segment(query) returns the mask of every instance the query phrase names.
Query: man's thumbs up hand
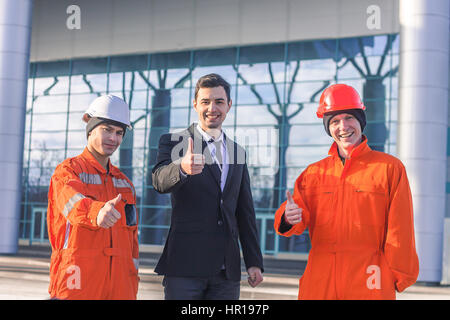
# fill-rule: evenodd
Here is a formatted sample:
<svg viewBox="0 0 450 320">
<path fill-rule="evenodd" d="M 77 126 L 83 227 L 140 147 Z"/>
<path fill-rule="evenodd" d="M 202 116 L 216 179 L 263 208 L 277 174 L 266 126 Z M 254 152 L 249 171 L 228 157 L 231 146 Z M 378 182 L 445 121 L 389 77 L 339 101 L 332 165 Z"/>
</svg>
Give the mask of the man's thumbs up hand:
<svg viewBox="0 0 450 320">
<path fill-rule="evenodd" d="M 189 175 L 193 175 L 200 174 L 203 170 L 205 162 L 205 158 L 204 155 L 200 154 L 195 154 L 194 151 L 193 140 L 190 136 L 188 142 L 188 148 L 186 153 L 181 162 L 181 170 L 185 173 Z"/>
<path fill-rule="evenodd" d="M 114 199 L 107 201 L 103 207 L 100 210 L 97 216 L 97 225 L 103 228 L 109 228 L 113 226 L 121 217 L 121 215 L 115 208 L 115 206 L 119 204 L 122 198 L 121 193 L 114 198 Z"/>
<path fill-rule="evenodd" d="M 286 196 L 287 200 L 285 210 L 285 221 L 290 224 L 294 225 L 301 222 L 302 220 L 302 209 L 298 207 L 299 206 L 295 203 L 289 190 L 286 191 Z"/>
<path fill-rule="evenodd" d="M 291 205 L 295 204 L 295 203 L 289 190 L 286 191 L 287 204 Z"/>
<path fill-rule="evenodd" d="M 188 139 L 188 153 L 193 154 L 194 152 L 193 140 L 190 136 Z"/>
<path fill-rule="evenodd" d="M 121 194 L 119 194 L 116 196 L 117 197 L 113 199 L 108 202 L 113 206 L 117 206 L 115 205 L 119 204 L 120 201 L 122 197 Z"/>
</svg>

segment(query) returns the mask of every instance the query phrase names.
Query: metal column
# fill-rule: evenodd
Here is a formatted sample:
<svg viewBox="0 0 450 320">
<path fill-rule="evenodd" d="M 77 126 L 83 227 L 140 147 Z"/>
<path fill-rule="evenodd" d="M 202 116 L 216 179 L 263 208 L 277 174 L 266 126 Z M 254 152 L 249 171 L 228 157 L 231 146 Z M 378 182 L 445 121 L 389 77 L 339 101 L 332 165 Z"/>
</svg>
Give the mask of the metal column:
<svg viewBox="0 0 450 320">
<path fill-rule="evenodd" d="M 432 283 L 441 281 L 443 230 L 445 211 L 447 154 L 446 156 L 448 118 L 449 60 L 449 20 L 450 2 L 446 0 L 400 0 L 400 64 L 399 97 L 398 154 L 406 167 L 412 190 L 415 220 L 416 243 L 420 265 L 419 281 Z"/>
<path fill-rule="evenodd" d="M 32 0 L 0 0 L 0 151 L 0 202 L 2 206 L 0 213 L 0 253 L 15 254 L 18 248 L 18 234 L 20 211 L 22 170 L 26 101 L 29 63 L 32 7 Z"/>
</svg>

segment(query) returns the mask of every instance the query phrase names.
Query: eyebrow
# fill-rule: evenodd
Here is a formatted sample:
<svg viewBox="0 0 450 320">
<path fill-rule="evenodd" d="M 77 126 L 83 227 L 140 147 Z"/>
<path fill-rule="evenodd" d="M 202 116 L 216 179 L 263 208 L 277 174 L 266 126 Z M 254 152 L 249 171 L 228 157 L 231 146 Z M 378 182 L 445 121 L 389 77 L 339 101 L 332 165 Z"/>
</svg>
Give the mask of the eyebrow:
<svg viewBox="0 0 450 320">
<path fill-rule="evenodd" d="M 108 128 L 111 129 L 116 129 L 118 131 L 122 132 L 124 131 L 123 128 L 122 128 L 115 126 L 105 123 L 104 123 L 100 125 Z"/>
<path fill-rule="evenodd" d="M 206 98 L 201 98 L 201 100 L 205 100 L 209 101 L 210 100 L 225 100 L 225 98 L 221 97 L 217 97 L 219 98 L 212 98 L 214 99 Z"/>
</svg>

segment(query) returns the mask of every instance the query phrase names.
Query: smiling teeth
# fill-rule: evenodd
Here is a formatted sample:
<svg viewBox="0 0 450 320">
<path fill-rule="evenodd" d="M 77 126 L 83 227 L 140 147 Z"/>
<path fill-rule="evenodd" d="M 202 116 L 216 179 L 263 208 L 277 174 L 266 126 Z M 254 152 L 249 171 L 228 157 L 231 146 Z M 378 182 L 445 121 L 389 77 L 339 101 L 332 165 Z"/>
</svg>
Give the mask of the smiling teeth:
<svg viewBox="0 0 450 320">
<path fill-rule="evenodd" d="M 349 137 L 354 133 L 348 133 L 344 135 L 340 135 L 340 137 L 345 138 Z"/>
</svg>

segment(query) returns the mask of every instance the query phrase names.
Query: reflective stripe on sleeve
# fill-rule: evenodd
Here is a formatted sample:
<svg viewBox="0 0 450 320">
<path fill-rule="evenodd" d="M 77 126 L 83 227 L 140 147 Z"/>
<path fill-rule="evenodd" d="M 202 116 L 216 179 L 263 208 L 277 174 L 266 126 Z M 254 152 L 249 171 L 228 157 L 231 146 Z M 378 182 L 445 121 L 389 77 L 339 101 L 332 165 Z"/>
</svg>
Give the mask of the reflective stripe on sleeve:
<svg viewBox="0 0 450 320">
<path fill-rule="evenodd" d="M 85 196 L 80 193 L 77 193 L 73 195 L 65 205 L 62 213 L 66 218 L 77 202 L 85 198 Z"/>
<path fill-rule="evenodd" d="M 63 249 L 66 249 L 68 246 L 68 241 L 70 233 L 70 224 L 68 220 L 66 223 L 66 224 L 65 240 L 64 241 Z"/>
<path fill-rule="evenodd" d="M 139 259 L 133 258 L 133 262 L 136 269 L 137 271 L 139 268 Z"/>
</svg>

